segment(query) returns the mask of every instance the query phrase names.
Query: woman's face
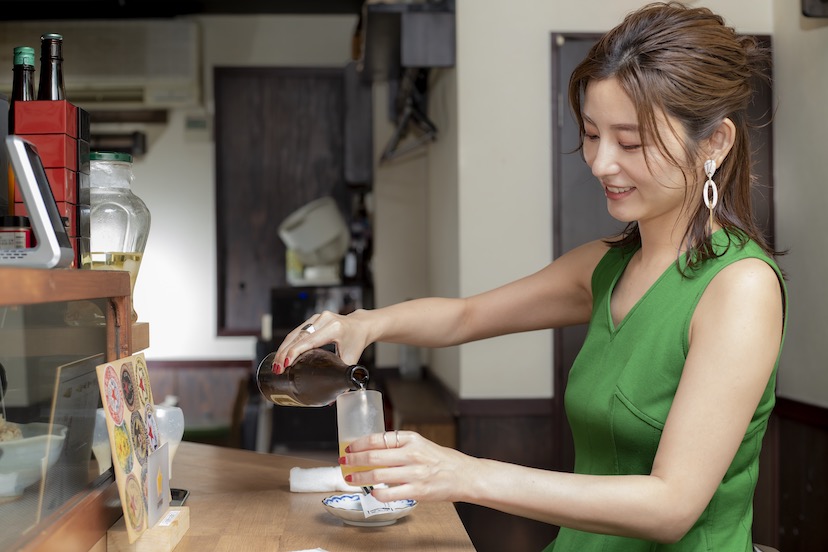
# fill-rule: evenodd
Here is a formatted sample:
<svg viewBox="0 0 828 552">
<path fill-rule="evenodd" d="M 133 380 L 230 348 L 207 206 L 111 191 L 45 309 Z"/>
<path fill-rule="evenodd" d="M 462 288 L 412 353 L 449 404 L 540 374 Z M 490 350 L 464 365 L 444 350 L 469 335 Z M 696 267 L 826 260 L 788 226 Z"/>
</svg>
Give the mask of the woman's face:
<svg viewBox="0 0 828 552">
<path fill-rule="evenodd" d="M 615 78 L 589 82 L 582 107 L 585 132 L 583 156 L 604 189 L 610 215 L 622 222 L 638 221 L 640 227 L 659 222 L 674 227 L 676 220 L 681 216 L 686 186 L 684 174 L 665 157 L 656 144 L 643 142 L 639 129 L 636 108 Z M 671 128 L 681 133 L 682 126 L 677 120 L 658 114 L 658 129 L 670 154 L 676 159 L 683 160 L 681 144 Z M 645 149 L 649 164 L 645 159 Z"/>
</svg>

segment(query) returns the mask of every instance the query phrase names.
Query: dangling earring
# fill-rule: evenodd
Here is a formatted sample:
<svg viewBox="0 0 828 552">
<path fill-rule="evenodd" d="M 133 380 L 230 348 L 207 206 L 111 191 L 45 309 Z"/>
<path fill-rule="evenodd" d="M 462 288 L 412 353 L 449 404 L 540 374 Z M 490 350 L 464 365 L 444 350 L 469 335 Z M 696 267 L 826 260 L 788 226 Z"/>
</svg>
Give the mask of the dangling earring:
<svg viewBox="0 0 828 552">
<path fill-rule="evenodd" d="M 718 202 L 718 190 L 716 185 L 712 178 L 716 170 L 716 161 L 709 159 L 704 162 L 704 168 L 707 178 L 703 190 L 703 198 L 705 204 L 709 210 L 710 216 L 710 234 L 713 235 L 713 211 Z M 712 200 L 711 197 L 711 190 L 712 192 Z"/>
</svg>

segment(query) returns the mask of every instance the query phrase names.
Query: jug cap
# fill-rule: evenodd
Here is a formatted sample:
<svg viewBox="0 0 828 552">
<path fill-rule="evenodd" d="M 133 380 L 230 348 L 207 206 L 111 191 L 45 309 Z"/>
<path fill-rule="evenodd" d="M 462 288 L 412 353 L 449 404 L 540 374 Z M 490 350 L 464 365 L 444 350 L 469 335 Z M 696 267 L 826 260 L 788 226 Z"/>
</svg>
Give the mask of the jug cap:
<svg viewBox="0 0 828 552">
<path fill-rule="evenodd" d="M 119 152 L 99 151 L 92 151 L 89 155 L 90 161 L 100 161 L 123 162 L 132 163 L 133 159 L 131 154 Z"/>
</svg>

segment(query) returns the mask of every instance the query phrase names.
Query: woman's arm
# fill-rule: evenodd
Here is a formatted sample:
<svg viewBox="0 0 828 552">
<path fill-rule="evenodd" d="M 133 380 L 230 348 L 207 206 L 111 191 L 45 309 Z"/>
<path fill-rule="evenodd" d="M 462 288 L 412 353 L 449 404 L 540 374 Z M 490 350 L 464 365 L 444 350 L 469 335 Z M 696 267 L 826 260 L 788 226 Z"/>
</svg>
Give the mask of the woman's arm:
<svg viewBox="0 0 828 552">
<path fill-rule="evenodd" d="M 588 321 L 592 307 L 591 274 L 608 247 L 604 243 L 596 241 L 572 250 L 536 273 L 493 290 L 464 299 L 436 298 L 416 299 L 373 310 L 358 310 L 346 316 L 325 312 L 312 316 L 306 323 L 314 323 L 315 333 L 301 332 L 304 323 L 290 333 L 278 349 L 275 362 L 283 367 L 286 359 L 294 359 L 305 350 L 335 342 L 339 354 L 346 363 L 356 363 L 365 347 L 374 342 L 386 342 L 410 344 L 431 348 L 450 346 L 504 334 L 564 326 Z"/>
<path fill-rule="evenodd" d="M 635 537 L 665 542 L 680 540 L 704 510 L 731 463 L 769 379 L 778 355 L 782 331 L 782 307 L 780 286 L 775 273 L 765 262 L 749 258 L 730 265 L 714 278 L 702 298 L 692 319 L 690 349 L 678 390 L 665 425 L 650 475 L 594 476 L 559 473 L 473 458 L 437 445 L 411 432 L 400 432 L 401 448 L 385 450 L 381 433 L 354 442 L 344 460 L 353 465 L 392 466 L 354 474 L 352 484 L 360 485 L 386 482 L 390 487 L 373 491 L 380 501 L 406 498 L 470 502 L 541 521 L 587 531 Z"/>
</svg>

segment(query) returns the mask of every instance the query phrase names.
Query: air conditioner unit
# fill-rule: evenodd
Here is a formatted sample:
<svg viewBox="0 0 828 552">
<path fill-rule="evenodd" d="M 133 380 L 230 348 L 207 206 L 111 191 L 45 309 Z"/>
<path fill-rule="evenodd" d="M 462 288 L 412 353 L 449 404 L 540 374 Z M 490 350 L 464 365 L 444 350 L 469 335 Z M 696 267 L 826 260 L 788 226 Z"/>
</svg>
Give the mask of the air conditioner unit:
<svg viewBox="0 0 828 552">
<path fill-rule="evenodd" d="M 40 71 L 39 52 L 40 36 L 44 33 L 57 33 L 63 36 L 63 69 L 67 99 L 78 105 L 91 105 L 95 107 L 130 107 L 153 108 L 193 107 L 201 104 L 199 32 L 197 21 L 186 19 L 164 20 L 16 21 L 0 23 L 0 68 L 7 67 L 7 71 L 0 71 L 0 90 L 10 94 L 12 83 L 12 54 L 15 46 L 32 46 L 36 52 L 36 70 Z"/>
</svg>

